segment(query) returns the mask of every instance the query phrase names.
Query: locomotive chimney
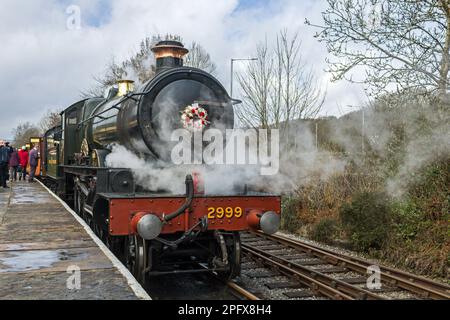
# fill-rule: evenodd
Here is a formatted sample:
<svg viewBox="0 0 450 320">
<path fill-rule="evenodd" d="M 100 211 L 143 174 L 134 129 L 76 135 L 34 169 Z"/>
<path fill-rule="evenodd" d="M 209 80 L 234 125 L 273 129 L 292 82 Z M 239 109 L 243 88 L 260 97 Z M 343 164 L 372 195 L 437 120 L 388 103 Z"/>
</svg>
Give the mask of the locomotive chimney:
<svg viewBox="0 0 450 320">
<path fill-rule="evenodd" d="M 158 42 L 152 49 L 156 59 L 156 67 L 157 73 L 169 68 L 182 67 L 183 65 L 183 57 L 190 51 L 185 48 L 181 42 L 172 40 L 164 40 Z"/>
</svg>

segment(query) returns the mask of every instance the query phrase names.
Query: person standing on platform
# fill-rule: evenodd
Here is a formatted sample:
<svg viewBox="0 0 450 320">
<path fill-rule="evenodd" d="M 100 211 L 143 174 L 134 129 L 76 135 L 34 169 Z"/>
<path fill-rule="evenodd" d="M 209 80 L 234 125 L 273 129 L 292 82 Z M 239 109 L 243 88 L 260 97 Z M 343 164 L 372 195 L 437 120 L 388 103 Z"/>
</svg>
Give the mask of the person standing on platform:
<svg viewBox="0 0 450 320">
<path fill-rule="evenodd" d="M 8 149 L 10 154 L 12 154 L 13 150 L 13 148 L 11 147 L 9 142 L 5 142 L 5 145 Z"/>
<path fill-rule="evenodd" d="M 8 150 L 9 154 L 9 156 L 10 158 L 13 151 L 13 148 L 11 147 L 9 142 L 5 140 L 4 145 Z M 9 163 L 8 165 L 7 172 L 7 176 L 6 180 L 8 181 L 10 179 L 9 170 Z"/>
<path fill-rule="evenodd" d="M 9 149 L 9 148 L 5 146 L 5 144 L 3 140 L 1 140 L 0 143 L 0 185 L 4 188 L 9 188 L 7 185 L 8 174 L 9 154 L 10 156 Z"/>
<path fill-rule="evenodd" d="M 23 180 L 22 179 L 22 177 L 24 181 L 26 180 L 27 168 L 29 156 L 29 152 L 27 150 L 26 146 L 23 146 L 21 150 L 19 152 L 20 168 L 19 177 L 19 181 Z"/>
<path fill-rule="evenodd" d="M 30 169 L 29 178 L 29 182 L 34 182 L 34 178 L 36 170 L 38 163 L 38 158 L 39 158 L 37 146 L 34 146 L 32 150 L 30 152 L 29 159 Z"/>
<path fill-rule="evenodd" d="M 17 181 L 17 174 L 19 163 L 19 156 L 16 148 L 12 148 L 13 151 L 12 152 L 10 155 L 9 164 L 9 173 L 10 181 Z"/>
</svg>

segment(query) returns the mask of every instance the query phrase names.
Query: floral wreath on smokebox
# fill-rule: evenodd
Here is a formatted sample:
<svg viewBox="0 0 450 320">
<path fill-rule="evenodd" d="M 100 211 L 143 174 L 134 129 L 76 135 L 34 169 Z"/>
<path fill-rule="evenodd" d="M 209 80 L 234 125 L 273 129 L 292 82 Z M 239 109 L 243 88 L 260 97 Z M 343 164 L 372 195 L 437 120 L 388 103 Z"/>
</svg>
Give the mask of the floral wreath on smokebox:
<svg viewBox="0 0 450 320">
<path fill-rule="evenodd" d="M 186 107 L 181 113 L 181 122 L 184 128 L 189 130 L 200 131 L 204 129 L 210 122 L 208 119 L 208 112 L 197 103 L 195 103 Z"/>
</svg>

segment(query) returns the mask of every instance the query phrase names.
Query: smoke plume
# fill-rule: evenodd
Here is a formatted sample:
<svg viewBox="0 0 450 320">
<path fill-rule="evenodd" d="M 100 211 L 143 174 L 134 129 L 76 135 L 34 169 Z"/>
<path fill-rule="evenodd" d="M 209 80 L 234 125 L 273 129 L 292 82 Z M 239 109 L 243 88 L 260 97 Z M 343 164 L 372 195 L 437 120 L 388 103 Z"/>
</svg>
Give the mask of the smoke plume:
<svg viewBox="0 0 450 320">
<path fill-rule="evenodd" d="M 384 176 L 385 188 L 390 194 L 401 196 L 405 191 L 410 177 L 424 166 L 440 156 L 450 156 L 450 137 L 448 125 L 449 121 L 448 109 L 431 105 L 429 101 L 406 99 L 402 102 L 388 103 L 378 102 L 364 109 L 364 116 L 361 111 L 346 115 L 338 119 L 334 118 L 313 121 L 301 120 L 290 122 L 289 129 L 281 133 L 280 154 L 280 172 L 273 176 L 261 176 L 259 166 L 243 165 L 218 165 L 212 166 L 196 165 L 175 166 L 158 161 L 146 161 L 124 147 L 115 144 L 107 158 L 107 164 L 112 167 L 131 168 L 138 185 L 149 191 L 158 191 L 163 190 L 178 194 L 184 194 L 185 190 L 184 180 L 186 175 L 195 172 L 200 172 L 205 182 L 206 194 L 240 195 L 244 190 L 277 194 L 289 193 L 317 179 L 325 181 L 330 177 L 345 171 L 348 166 L 355 164 L 361 168 L 366 168 L 366 164 L 370 162 L 373 169 L 376 162 L 379 173 Z M 316 136 L 316 122 L 320 133 Z"/>
</svg>

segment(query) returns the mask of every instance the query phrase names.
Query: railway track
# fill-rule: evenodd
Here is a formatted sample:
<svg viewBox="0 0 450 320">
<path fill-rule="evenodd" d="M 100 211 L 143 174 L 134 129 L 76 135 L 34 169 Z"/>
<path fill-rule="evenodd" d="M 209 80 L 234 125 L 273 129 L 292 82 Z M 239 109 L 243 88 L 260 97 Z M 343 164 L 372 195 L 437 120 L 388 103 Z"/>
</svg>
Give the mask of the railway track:
<svg viewBox="0 0 450 320">
<path fill-rule="evenodd" d="M 444 284 L 439 283 L 389 267 L 379 266 L 380 272 L 381 288 L 369 289 L 367 285 L 368 276 L 367 269 L 374 264 L 369 261 L 341 254 L 306 243 L 275 235 L 270 236 L 259 232 L 245 233 L 241 235 L 243 252 L 246 257 L 254 261 L 260 266 L 272 271 L 274 276 L 283 276 L 290 280 L 276 283 L 269 282 L 264 285 L 270 290 L 283 290 L 286 299 L 295 299 L 319 297 L 323 298 L 348 300 L 361 299 L 373 300 L 397 298 L 399 296 L 405 299 L 450 299 L 450 287 Z"/>
<path fill-rule="evenodd" d="M 260 298 L 235 282 L 233 281 L 228 281 L 226 284 L 235 294 L 238 298 L 241 298 L 246 300 L 250 300 L 254 301 L 261 300 Z"/>
<path fill-rule="evenodd" d="M 231 295 L 241 300 L 316 299 L 351 300 L 377 300 L 390 299 L 385 293 L 407 292 L 411 294 L 404 299 L 450 299 L 450 286 L 392 268 L 380 265 L 382 288 L 372 290 L 367 288 L 367 267 L 374 265 L 370 261 L 346 255 L 282 236 L 265 234 L 260 232 L 241 233 L 243 260 L 243 277 L 237 281 L 221 282 L 228 287 Z M 251 278 L 260 280 L 266 288 L 265 292 L 242 280 L 242 278 Z M 187 289 L 189 297 L 197 295 L 196 289 Z M 272 294 L 271 291 L 282 291 L 281 295 Z M 163 293 L 159 296 L 164 297 L 168 293 Z M 228 299 L 224 293 L 223 298 Z"/>
</svg>

